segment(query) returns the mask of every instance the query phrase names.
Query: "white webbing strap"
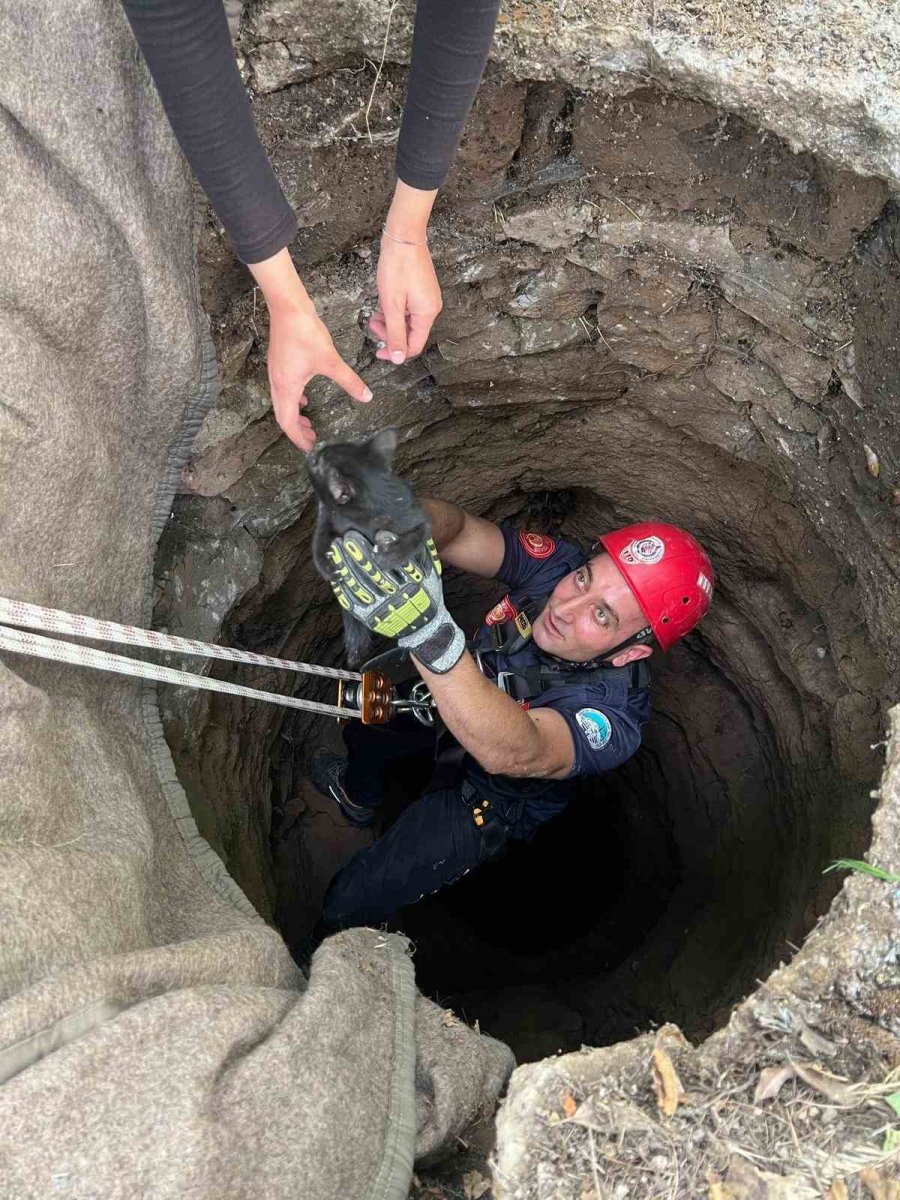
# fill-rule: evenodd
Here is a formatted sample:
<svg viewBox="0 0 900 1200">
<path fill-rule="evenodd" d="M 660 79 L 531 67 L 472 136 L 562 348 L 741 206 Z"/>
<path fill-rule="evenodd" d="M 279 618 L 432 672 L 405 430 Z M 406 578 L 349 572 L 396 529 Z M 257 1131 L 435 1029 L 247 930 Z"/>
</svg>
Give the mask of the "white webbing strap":
<svg viewBox="0 0 900 1200">
<path fill-rule="evenodd" d="M 259 666 L 274 667 L 356 681 L 362 677 L 357 673 L 237 650 L 124 625 L 21 602 L 0 598 L 0 650 L 204 690 L 216 691 L 340 717 L 360 717 L 358 710 L 255 689 L 56 639 L 43 637 L 28 631 L 35 628 L 108 642 L 129 644 Z M 28 628 L 9 628 L 6 622 Z"/>
</svg>

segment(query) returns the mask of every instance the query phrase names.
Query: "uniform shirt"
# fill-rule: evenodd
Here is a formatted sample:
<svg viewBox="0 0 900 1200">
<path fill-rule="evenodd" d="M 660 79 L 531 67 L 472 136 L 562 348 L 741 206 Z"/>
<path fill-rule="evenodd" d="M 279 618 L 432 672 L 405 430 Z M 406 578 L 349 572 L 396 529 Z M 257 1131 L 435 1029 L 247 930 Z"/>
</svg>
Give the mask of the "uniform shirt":
<svg viewBox="0 0 900 1200">
<path fill-rule="evenodd" d="M 559 686 L 543 691 L 529 702 L 529 708 L 551 707 L 565 719 L 572 736 L 576 759 L 571 774 L 564 781 L 488 775 L 470 755 L 465 762 L 465 774 L 473 786 L 498 798 L 522 800 L 518 817 L 523 827 L 515 831 L 520 836 L 531 836 L 538 825 L 560 810 L 573 796 L 575 778 L 611 771 L 632 756 L 640 745 L 642 728 L 650 713 L 649 691 L 645 687 L 630 696 L 627 682 L 620 678 L 583 684 L 567 684 L 562 673 Z M 495 678 L 500 671 L 521 669 L 540 662 L 563 670 L 579 664 L 565 663 L 539 649 L 531 640 L 514 653 L 480 648 L 487 642 L 490 625 L 506 622 L 528 603 L 548 596 L 563 577 L 582 565 L 588 556 L 573 544 L 544 535 L 520 531 L 508 525 L 501 525 L 506 550 L 498 577 L 510 587 L 510 593 L 489 614 L 475 639 L 488 675 Z"/>
</svg>

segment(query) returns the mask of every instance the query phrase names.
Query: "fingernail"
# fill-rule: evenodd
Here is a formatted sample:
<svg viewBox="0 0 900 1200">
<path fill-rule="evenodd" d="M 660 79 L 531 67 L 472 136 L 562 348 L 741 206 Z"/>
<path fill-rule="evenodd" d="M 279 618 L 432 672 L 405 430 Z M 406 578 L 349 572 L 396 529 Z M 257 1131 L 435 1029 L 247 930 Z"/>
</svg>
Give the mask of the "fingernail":
<svg viewBox="0 0 900 1200">
<path fill-rule="evenodd" d="M 391 352 L 391 361 L 395 364 L 401 364 L 404 362 L 405 356 L 402 351 L 398 350 Z"/>
<path fill-rule="evenodd" d="M 364 402 L 368 402 L 373 399 L 373 395 L 372 391 L 367 387 L 362 394 L 361 399 Z"/>
</svg>

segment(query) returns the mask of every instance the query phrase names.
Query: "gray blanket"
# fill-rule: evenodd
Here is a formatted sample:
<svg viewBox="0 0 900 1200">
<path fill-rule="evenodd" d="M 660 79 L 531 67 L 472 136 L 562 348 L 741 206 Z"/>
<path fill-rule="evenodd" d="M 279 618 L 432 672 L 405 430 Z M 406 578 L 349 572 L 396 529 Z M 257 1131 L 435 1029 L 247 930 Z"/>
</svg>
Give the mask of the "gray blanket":
<svg viewBox="0 0 900 1200">
<path fill-rule="evenodd" d="M 361 929 L 330 939 L 317 951 L 308 980 L 297 970 L 279 936 L 262 922 L 196 831 L 161 734 L 153 691 L 131 681 L 4 654 L 0 667 L 0 1189 L 2 1197 L 301 1197 L 312 1200 L 405 1196 L 415 1157 L 433 1156 L 495 1099 L 512 1065 L 508 1049 L 453 1022 L 417 993 L 404 939 Z M 128 622 L 147 624 L 152 556 L 192 434 L 214 397 L 216 370 L 200 309 L 194 268 L 191 183 L 116 0 L 0 1 L 0 595 Z"/>
</svg>

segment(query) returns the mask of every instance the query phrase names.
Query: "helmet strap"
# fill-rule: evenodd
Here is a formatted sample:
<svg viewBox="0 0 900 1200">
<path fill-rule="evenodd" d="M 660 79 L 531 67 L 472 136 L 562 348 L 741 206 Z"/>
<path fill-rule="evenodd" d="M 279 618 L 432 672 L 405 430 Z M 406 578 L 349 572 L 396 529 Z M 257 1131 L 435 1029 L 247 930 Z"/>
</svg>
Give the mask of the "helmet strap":
<svg viewBox="0 0 900 1200">
<path fill-rule="evenodd" d="M 653 639 L 653 629 L 648 625 L 620 643 L 610 651 L 606 652 L 598 661 L 603 662 L 608 662 L 618 654 L 633 645 L 640 645 L 645 644 Z"/>
</svg>

